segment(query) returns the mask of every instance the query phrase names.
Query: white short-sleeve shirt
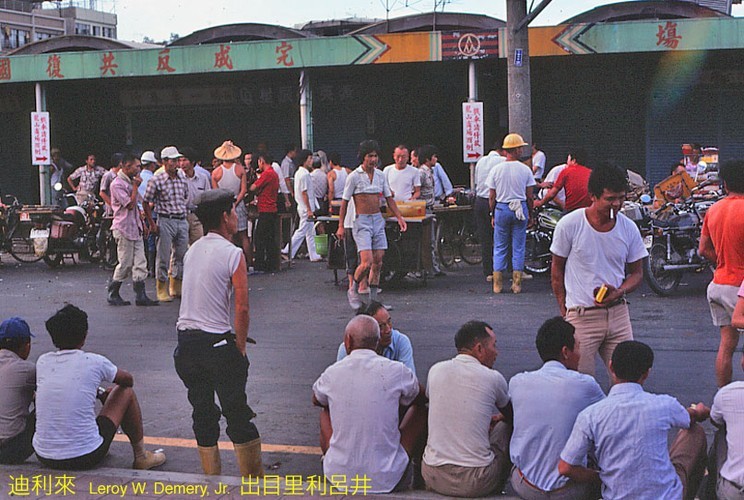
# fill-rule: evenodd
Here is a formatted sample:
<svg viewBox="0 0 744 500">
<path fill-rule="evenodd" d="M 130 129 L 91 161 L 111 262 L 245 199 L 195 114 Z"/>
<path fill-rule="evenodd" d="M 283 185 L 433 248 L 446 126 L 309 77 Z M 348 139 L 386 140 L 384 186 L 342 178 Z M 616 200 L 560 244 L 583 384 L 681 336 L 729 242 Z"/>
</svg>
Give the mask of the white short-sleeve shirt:
<svg viewBox="0 0 744 500">
<path fill-rule="evenodd" d="M 79 350 L 61 350 L 42 354 L 37 361 L 36 430 L 33 439 L 33 446 L 37 454 L 47 459 L 62 460 L 83 456 L 97 449 L 104 442 L 96 423 L 96 413 L 95 406 L 97 390 L 100 385 L 113 382 L 118 368 L 104 356 Z"/>
<path fill-rule="evenodd" d="M 297 203 L 297 210 L 301 217 L 317 210 L 317 201 L 314 194 L 313 181 L 311 174 L 306 168 L 301 167 L 296 170 L 294 181 L 294 196 Z M 309 207 L 306 206 L 301 192 L 307 192 Z"/>
<path fill-rule="evenodd" d="M 726 423 L 727 458 L 719 473 L 725 479 L 739 485 L 744 485 L 744 381 L 737 381 L 729 384 L 720 389 L 715 396 L 711 410 L 710 417 L 713 422 L 720 425 Z"/>
<path fill-rule="evenodd" d="M 492 416 L 509 403 L 508 387 L 505 379 L 498 371 L 484 367 L 475 357 L 460 353 L 455 358 L 437 363 L 430 369 L 428 377 L 427 394 L 429 398 L 429 433 L 423 459 L 426 464 L 434 467 L 447 464 L 469 467 L 481 467 L 489 465 L 494 459 L 489 440 L 489 428 Z"/>
<path fill-rule="evenodd" d="M 346 181 L 342 198 L 347 201 L 351 199 L 354 194 L 377 194 L 387 198 L 392 196 L 391 190 L 386 178 L 382 172 L 375 168 L 371 181 L 368 175 L 364 170 L 362 166 L 360 166 L 349 174 Z"/>
<path fill-rule="evenodd" d="M 411 199 L 415 187 L 421 187 L 420 172 L 416 167 L 408 165 L 402 170 L 397 170 L 395 163 L 385 167 L 383 172 L 393 193 L 395 201 L 407 201 Z"/>
<path fill-rule="evenodd" d="M 513 201 L 526 201 L 526 188 L 536 185 L 532 171 L 527 165 L 518 161 L 506 161 L 500 162 L 493 166 L 491 173 L 487 181 L 488 189 L 495 189 L 496 199 L 496 203 L 507 203 Z"/>
<path fill-rule="evenodd" d="M 607 232 L 599 232 L 592 227 L 585 216 L 586 209 L 582 208 L 565 215 L 557 224 L 550 250 L 553 254 L 567 259 L 565 270 L 566 308 L 594 306 L 593 290 L 605 283 L 617 288 L 622 284 L 625 278 L 625 265 L 640 260 L 648 255 L 638 228 L 633 222 L 621 213 L 617 214 L 615 227 Z"/>
<path fill-rule="evenodd" d="M 400 443 L 399 418 L 398 411 L 400 405 L 410 405 L 419 393 L 419 384 L 414 374 L 403 364 L 386 358 L 369 349 L 356 349 L 343 359 L 328 367 L 313 385 L 313 392 L 318 401 L 329 408 L 333 429 L 330 445 L 323 461 L 323 468 L 325 476 L 344 475 L 350 480 L 356 475 L 360 477 L 366 475 L 370 480 L 368 493 L 386 493 L 392 491 L 402 477 L 408 465 L 409 457 Z"/>
</svg>

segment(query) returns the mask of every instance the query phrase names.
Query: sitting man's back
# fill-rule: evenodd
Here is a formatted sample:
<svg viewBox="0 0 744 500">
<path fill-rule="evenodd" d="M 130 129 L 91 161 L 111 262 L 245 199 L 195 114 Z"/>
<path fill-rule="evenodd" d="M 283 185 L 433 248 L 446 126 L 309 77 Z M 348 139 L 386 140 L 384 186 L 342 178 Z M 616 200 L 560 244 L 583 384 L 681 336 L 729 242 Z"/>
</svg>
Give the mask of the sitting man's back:
<svg viewBox="0 0 744 500">
<path fill-rule="evenodd" d="M 415 442 L 423 429 L 423 425 L 413 427 L 399 426 L 399 407 L 411 405 L 416 400 L 418 406 L 423 407 L 423 399 L 420 395 L 420 386 L 414 374 L 403 364 L 378 355 L 375 351 L 379 338 L 379 328 L 377 322 L 369 316 L 361 315 L 353 318 L 346 327 L 345 342 L 350 355 L 326 369 L 313 386 L 314 403 L 328 409 L 330 420 L 325 423 L 321 416 L 321 446 L 325 452 L 323 467 L 325 476 L 344 475 L 349 479 L 366 475 L 370 480 L 368 493 L 385 493 L 406 487 L 410 481 L 409 463 Z M 331 437 L 323 434 L 332 419 Z M 425 419 L 411 418 L 423 424 Z M 419 408 L 412 407 L 409 411 L 415 411 Z"/>
</svg>

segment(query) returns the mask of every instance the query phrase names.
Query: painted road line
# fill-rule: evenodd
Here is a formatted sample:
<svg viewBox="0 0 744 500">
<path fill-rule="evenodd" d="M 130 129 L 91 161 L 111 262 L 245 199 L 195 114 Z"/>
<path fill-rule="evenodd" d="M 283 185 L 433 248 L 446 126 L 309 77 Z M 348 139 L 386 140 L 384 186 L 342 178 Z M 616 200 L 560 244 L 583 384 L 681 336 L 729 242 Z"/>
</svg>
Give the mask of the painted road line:
<svg viewBox="0 0 744 500">
<path fill-rule="evenodd" d="M 277 445 L 262 443 L 262 452 L 313 455 L 321 456 L 323 451 L 318 447 L 310 446 L 288 445 Z M 152 445 L 170 447 L 197 448 L 197 442 L 193 439 L 174 438 L 164 437 L 153 437 L 145 436 L 143 442 L 147 445 Z M 232 450 L 233 446 L 232 442 L 226 441 L 222 441 L 217 444 L 221 450 Z M 113 441 L 122 442 L 129 442 L 128 437 L 123 434 L 116 434 Z"/>
</svg>

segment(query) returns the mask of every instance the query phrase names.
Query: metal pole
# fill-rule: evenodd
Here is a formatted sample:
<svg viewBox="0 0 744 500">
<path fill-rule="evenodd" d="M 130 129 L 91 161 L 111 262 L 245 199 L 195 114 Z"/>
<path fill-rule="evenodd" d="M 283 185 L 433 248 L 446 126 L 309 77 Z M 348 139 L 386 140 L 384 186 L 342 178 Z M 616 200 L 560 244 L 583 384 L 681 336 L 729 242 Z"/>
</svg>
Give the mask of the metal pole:
<svg viewBox="0 0 744 500">
<path fill-rule="evenodd" d="M 507 0 L 507 58 L 509 109 L 509 132 L 520 134 L 527 143 L 531 144 L 532 129 L 531 116 L 531 96 L 529 46 L 528 33 L 526 26 L 518 30 L 516 28 L 526 16 L 526 0 Z M 516 56 L 521 54 L 521 60 Z"/>
<path fill-rule="evenodd" d="M 470 61 L 468 69 L 468 77 L 469 91 L 468 98 L 469 102 L 473 102 L 477 101 L 478 97 L 477 80 L 475 61 Z M 469 164 L 470 190 L 474 189 L 474 173 L 475 163 L 470 162 Z"/>
<path fill-rule="evenodd" d="M 303 149 L 313 149 L 312 111 L 312 95 L 308 76 L 304 70 L 300 74 L 300 78 L 299 82 L 300 88 L 300 110 L 301 142 Z"/>
<path fill-rule="evenodd" d="M 51 203 L 51 193 L 49 167 L 44 165 L 38 165 L 39 181 L 40 205 L 46 205 Z M 40 83 L 35 83 L 35 104 L 37 112 L 42 112 L 46 110 L 46 99 L 44 86 Z"/>
</svg>

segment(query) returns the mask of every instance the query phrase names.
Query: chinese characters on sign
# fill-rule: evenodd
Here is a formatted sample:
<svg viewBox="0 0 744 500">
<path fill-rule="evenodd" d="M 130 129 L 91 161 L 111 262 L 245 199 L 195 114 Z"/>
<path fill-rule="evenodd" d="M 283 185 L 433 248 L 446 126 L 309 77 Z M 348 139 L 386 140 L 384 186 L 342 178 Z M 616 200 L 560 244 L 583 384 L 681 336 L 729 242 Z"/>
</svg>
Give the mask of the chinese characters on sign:
<svg viewBox="0 0 744 500">
<path fill-rule="evenodd" d="M 54 54 L 49 56 L 48 57 L 46 74 L 51 78 L 64 78 L 64 76 L 61 72 L 61 60 L 59 55 Z"/>
<path fill-rule="evenodd" d="M 102 62 L 103 64 L 100 68 L 101 72 L 101 76 L 106 76 L 106 74 L 110 72 L 111 75 L 116 75 L 116 68 L 118 68 L 118 64 L 114 63 L 115 57 L 111 51 L 102 55 Z"/>
<path fill-rule="evenodd" d="M 682 36 L 677 34 L 677 23 L 673 22 L 667 21 L 665 25 L 658 25 L 657 40 L 656 45 L 672 49 L 676 49 L 682 39 Z"/>
<path fill-rule="evenodd" d="M 11 80 L 11 60 L 7 58 L 0 58 L 0 80 Z"/>
<path fill-rule="evenodd" d="M 49 126 L 49 112 L 31 112 L 31 125 L 32 163 L 35 165 L 50 165 L 50 149 Z"/>
<path fill-rule="evenodd" d="M 231 58 L 229 54 L 230 46 L 226 45 L 220 44 L 220 50 L 215 53 L 215 61 L 214 68 L 226 68 L 232 70 L 233 68 L 233 63 Z"/>
<path fill-rule="evenodd" d="M 177 71 L 170 66 L 170 49 L 164 49 L 158 52 L 158 61 L 157 72 L 164 71 L 169 73 Z"/>
<path fill-rule="evenodd" d="M 484 132 L 483 125 L 483 102 L 465 102 L 463 106 L 463 161 L 467 163 L 475 163 L 484 154 L 483 137 Z"/>
<path fill-rule="evenodd" d="M 276 47 L 275 52 L 277 54 L 281 54 L 276 59 L 278 65 L 282 65 L 286 67 L 294 66 L 294 62 L 291 55 L 288 53 L 292 50 L 293 46 L 285 41 L 282 41 L 281 44 Z"/>
</svg>

